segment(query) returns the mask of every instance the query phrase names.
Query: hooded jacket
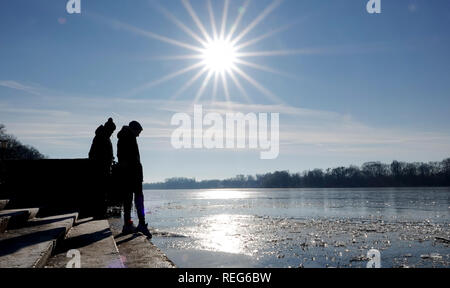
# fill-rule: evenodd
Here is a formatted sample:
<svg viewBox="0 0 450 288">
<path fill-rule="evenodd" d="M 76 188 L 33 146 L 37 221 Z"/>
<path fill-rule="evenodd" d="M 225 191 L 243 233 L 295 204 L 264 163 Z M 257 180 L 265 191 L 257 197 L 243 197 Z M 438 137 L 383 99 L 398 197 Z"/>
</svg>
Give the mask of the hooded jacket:
<svg viewBox="0 0 450 288">
<path fill-rule="evenodd" d="M 114 160 L 112 143 L 109 136 L 106 131 L 106 128 L 102 125 L 97 128 L 95 133 L 96 135 L 93 140 L 89 154 L 89 159 L 95 161 L 97 165 L 104 169 L 104 172 L 109 173 L 113 160 Z"/>
<path fill-rule="evenodd" d="M 132 129 L 128 126 L 124 126 L 118 134 L 117 155 L 120 168 L 126 178 L 131 181 L 137 181 L 141 183 L 143 182 L 143 171 L 140 159 L 140 155 L 136 137 Z"/>
</svg>

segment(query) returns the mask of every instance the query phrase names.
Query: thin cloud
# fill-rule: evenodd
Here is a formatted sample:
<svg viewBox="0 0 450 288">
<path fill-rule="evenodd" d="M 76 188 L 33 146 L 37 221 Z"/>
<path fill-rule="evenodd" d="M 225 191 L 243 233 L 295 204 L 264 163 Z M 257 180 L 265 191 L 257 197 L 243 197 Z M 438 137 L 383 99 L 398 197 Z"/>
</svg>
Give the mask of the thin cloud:
<svg viewBox="0 0 450 288">
<path fill-rule="evenodd" d="M 0 106 L 0 112 L 3 113 L 24 114 L 28 115 L 32 114 L 45 115 L 51 117 L 68 117 L 72 114 L 71 113 L 67 111 L 56 110 L 38 109 L 33 109 L 13 108 L 7 108 Z"/>
<path fill-rule="evenodd" d="M 119 128 L 132 120 L 140 121 L 145 127 L 142 139 L 144 151 L 170 151 L 170 137 L 176 127 L 170 126 L 171 118 L 175 113 L 187 113 L 193 116 L 193 105 L 190 101 L 154 99 L 110 98 L 106 102 L 104 97 L 92 95 L 88 97 L 48 89 L 27 86 L 14 81 L 1 81 L 0 85 L 18 90 L 27 89 L 45 97 L 52 106 L 48 107 L 40 101 L 35 103 L 27 103 L 27 107 L 0 106 L 0 114 L 8 116 L 4 119 L 10 132 L 34 145 L 38 148 L 43 147 L 45 151 L 62 150 L 66 144 L 68 149 L 82 151 L 86 150 L 97 126 L 106 121 L 106 117 L 114 117 Z M 355 119 L 350 115 L 337 113 L 332 111 L 317 110 L 278 104 L 265 105 L 261 104 L 249 104 L 234 102 L 205 102 L 201 103 L 205 114 L 215 112 L 224 115 L 229 112 L 254 113 L 280 113 L 281 119 L 280 142 L 282 155 L 295 155 L 305 153 L 333 155 L 343 153 L 354 156 L 372 152 L 380 156 L 406 153 L 410 151 L 429 155 L 433 149 L 433 154 L 444 156 L 450 149 L 450 136 L 448 132 L 426 131 L 388 127 L 372 127 Z M 21 121 L 12 120 L 12 115 Z M 60 95 L 65 95 L 63 102 Z"/>
<path fill-rule="evenodd" d="M 40 96 L 39 89 L 38 87 L 29 86 L 15 81 L 9 80 L 1 80 L 0 82 L 0 86 L 3 87 L 16 90 L 27 92 L 27 93 Z"/>
</svg>

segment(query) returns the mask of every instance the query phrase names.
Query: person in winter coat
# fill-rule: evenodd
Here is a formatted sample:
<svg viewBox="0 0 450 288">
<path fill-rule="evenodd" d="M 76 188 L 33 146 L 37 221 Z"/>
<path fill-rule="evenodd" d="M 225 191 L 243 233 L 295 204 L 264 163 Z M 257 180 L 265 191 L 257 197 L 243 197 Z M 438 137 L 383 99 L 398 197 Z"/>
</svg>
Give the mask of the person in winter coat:
<svg viewBox="0 0 450 288">
<path fill-rule="evenodd" d="M 96 165 L 101 169 L 104 174 L 110 174 L 112 164 L 114 159 L 113 150 L 112 144 L 110 139 L 112 135 L 116 129 L 116 125 L 114 123 L 112 118 L 109 118 L 107 122 L 103 125 L 99 126 L 95 132 L 95 137 L 93 140 L 89 154 L 89 160 L 95 161 L 95 165 Z"/>
<path fill-rule="evenodd" d="M 105 124 L 98 127 L 95 133 L 95 137 L 93 140 L 89 153 L 89 158 L 92 162 L 93 174 L 92 184 L 94 191 L 92 199 L 93 209 L 92 214 L 98 218 L 102 218 L 105 216 L 107 208 L 106 199 L 108 190 L 112 188 L 110 186 L 111 176 L 111 167 L 114 160 L 112 143 L 110 139 L 116 128 L 112 118 L 109 118 Z"/>
<path fill-rule="evenodd" d="M 128 234 L 136 232 L 140 232 L 150 238 L 152 237 L 145 220 L 144 200 L 142 184 L 143 182 L 143 169 L 141 164 L 137 138 L 143 130 L 142 126 L 136 121 L 131 121 L 128 126 L 124 126 L 118 134 L 117 154 L 122 180 L 122 186 L 124 199 L 123 203 L 124 207 L 124 219 L 123 234 Z M 134 193 L 134 200 L 138 216 L 139 222 L 138 226 L 135 228 L 131 219 L 131 209 L 133 197 Z"/>
</svg>

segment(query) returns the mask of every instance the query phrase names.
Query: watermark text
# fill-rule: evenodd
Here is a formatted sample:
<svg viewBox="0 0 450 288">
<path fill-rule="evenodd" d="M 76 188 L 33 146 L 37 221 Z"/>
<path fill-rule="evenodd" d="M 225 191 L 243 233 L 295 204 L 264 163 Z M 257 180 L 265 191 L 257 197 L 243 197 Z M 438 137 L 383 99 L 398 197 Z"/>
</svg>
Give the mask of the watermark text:
<svg viewBox="0 0 450 288">
<path fill-rule="evenodd" d="M 369 0 L 366 6 L 367 12 L 370 14 L 380 14 L 381 12 L 381 0 Z"/>
<path fill-rule="evenodd" d="M 172 134 L 171 141 L 173 148 L 178 149 L 257 149 L 261 150 L 260 157 L 263 160 L 270 160 L 278 158 L 279 154 L 279 113 L 249 113 L 245 115 L 242 113 L 227 113 L 224 115 L 217 113 L 208 113 L 204 115 L 203 110 L 203 106 L 195 104 L 193 120 L 189 114 L 183 113 L 178 113 L 173 116 L 171 122 L 171 126 L 178 126 Z"/>
<path fill-rule="evenodd" d="M 66 10 L 68 14 L 81 14 L 81 0 L 69 0 L 66 5 Z"/>
</svg>

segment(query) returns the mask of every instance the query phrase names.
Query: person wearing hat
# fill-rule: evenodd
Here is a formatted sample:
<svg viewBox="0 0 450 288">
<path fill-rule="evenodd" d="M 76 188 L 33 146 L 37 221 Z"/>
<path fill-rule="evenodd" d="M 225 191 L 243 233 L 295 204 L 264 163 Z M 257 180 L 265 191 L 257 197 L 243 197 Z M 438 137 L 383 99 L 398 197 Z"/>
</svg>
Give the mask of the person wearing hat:
<svg viewBox="0 0 450 288">
<path fill-rule="evenodd" d="M 99 126 L 95 132 L 95 137 L 93 140 L 89 153 L 89 158 L 93 164 L 93 184 L 95 192 L 94 197 L 94 210 L 93 212 L 97 218 L 102 218 L 105 216 L 107 208 L 106 203 L 106 195 L 110 185 L 111 167 L 114 160 L 113 149 L 112 144 L 110 139 L 116 128 L 112 118 L 109 118 L 107 122 L 103 125 Z"/>
<path fill-rule="evenodd" d="M 122 232 L 124 234 L 130 234 L 136 232 L 140 232 L 151 239 L 152 236 L 145 221 L 144 200 L 142 182 L 143 184 L 143 172 L 137 140 L 137 138 L 143 130 L 141 124 L 136 121 L 131 121 L 128 126 L 124 126 L 118 134 L 117 154 L 122 180 L 122 187 L 124 199 L 123 203 L 124 207 L 124 224 Z M 139 221 L 138 227 L 135 227 L 131 218 L 131 208 L 133 200 L 133 195 Z"/>
<path fill-rule="evenodd" d="M 114 123 L 112 118 L 109 118 L 107 122 L 103 125 L 99 126 L 95 132 L 95 137 L 93 140 L 89 154 L 89 159 L 93 160 L 97 162 L 97 164 L 101 166 L 105 173 L 109 174 L 114 158 L 113 153 L 113 149 L 112 144 L 110 138 L 116 129 L 116 125 Z"/>
</svg>

